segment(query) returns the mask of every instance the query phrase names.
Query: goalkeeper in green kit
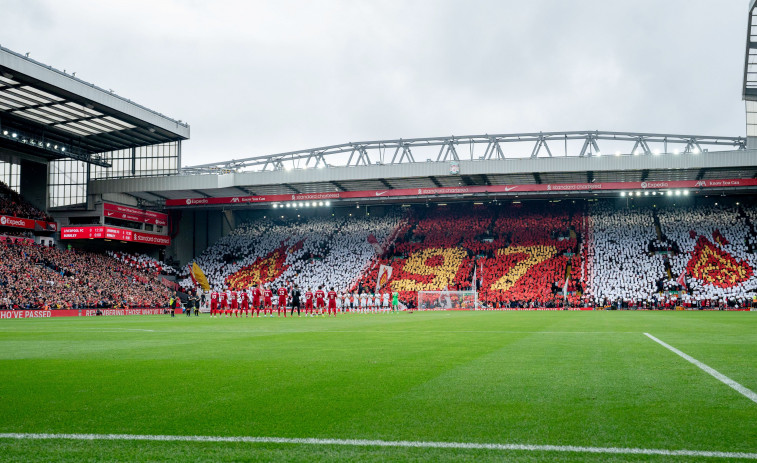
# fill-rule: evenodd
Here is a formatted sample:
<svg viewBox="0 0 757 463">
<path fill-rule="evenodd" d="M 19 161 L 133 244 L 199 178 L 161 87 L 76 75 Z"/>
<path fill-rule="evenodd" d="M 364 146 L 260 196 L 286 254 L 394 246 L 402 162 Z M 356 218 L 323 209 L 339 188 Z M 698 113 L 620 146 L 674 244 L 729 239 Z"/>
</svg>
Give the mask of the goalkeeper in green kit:
<svg viewBox="0 0 757 463">
<path fill-rule="evenodd" d="M 399 308 L 399 304 L 398 297 L 399 295 L 397 291 L 392 292 L 392 310 L 393 312 L 397 312 Z"/>
</svg>

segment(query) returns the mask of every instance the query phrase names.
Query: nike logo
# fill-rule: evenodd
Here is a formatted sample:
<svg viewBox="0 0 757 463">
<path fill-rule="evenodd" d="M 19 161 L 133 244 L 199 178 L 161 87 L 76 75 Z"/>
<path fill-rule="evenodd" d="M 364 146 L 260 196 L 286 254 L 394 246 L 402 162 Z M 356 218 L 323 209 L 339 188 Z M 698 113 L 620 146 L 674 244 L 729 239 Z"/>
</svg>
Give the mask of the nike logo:
<svg viewBox="0 0 757 463">
<path fill-rule="evenodd" d="M 377 196 L 380 196 L 388 192 L 386 191 L 383 191 L 379 192 L 375 192 L 376 197 Z"/>
<path fill-rule="evenodd" d="M 510 191 L 518 187 L 516 186 L 511 186 L 509 187 L 505 187 L 505 191 Z"/>
</svg>

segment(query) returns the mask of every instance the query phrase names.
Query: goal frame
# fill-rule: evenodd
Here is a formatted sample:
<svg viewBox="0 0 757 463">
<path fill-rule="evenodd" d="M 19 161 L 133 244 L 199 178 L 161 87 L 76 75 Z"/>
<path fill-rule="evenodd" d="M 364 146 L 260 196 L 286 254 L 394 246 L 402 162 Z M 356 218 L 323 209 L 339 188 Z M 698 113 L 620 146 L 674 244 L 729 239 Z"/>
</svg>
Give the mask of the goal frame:
<svg viewBox="0 0 757 463">
<path fill-rule="evenodd" d="M 417 292 L 417 310 L 476 310 L 479 308 L 478 299 L 478 292 L 470 290 L 466 291 L 436 291 L 424 290 Z M 433 305 L 429 304 L 433 301 Z M 424 309 L 424 303 L 426 304 Z"/>
</svg>

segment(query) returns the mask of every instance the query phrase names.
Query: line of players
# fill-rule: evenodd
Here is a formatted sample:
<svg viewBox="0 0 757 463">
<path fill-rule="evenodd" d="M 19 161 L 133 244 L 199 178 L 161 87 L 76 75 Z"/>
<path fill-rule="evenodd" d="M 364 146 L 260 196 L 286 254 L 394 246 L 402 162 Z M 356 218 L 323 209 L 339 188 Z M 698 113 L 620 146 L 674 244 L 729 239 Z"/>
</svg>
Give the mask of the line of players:
<svg viewBox="0 0 757 463">
<path fill-rule="evenodd" d="M 292 317 L 296 309 L 298 317 L 304 312 L 305 316 L 330 315 L 336 316 L 337 312 L 346 312 L 369 313 L 388 312 L 390 308 L 390 294 L 387 290 L 378 294 L 336 292 L 332 286 L 327 292 L 324 286 L 319 286 L 315 292 L 308 287 L 303 297 L 297 285 L 279 287 L 274 294 L 269 283 L 261 284 L 252 288 L 239 291 L 226 290 L 222 291 L 211 291 L 210 296 L 211 317 L 252 316 L 269 316 L 273 317 L 273 312 L 277 311 L 277 316 L 287 316 L 287 307 Z"/>
</svg>

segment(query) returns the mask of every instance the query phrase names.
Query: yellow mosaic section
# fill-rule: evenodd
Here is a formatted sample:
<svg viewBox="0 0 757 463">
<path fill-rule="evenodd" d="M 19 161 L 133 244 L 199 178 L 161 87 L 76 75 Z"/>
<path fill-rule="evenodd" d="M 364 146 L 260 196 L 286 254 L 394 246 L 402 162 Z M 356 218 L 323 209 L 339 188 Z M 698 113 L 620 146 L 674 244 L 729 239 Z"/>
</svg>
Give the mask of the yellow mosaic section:
<svg viewBox="0 0 757 463">
<path fill-rule="evenodd" d="M 417 251 L 410 255 L 406 261 L 403 270 L 406 273 L 423 276 L 433 276 L 430 282 L 417 281 L 413 279 L 396 279 L 390 284 L 393 290 L 400 291 L 441 290 L 452 285 L 455 276 L 466 254 L 462 248 L 455 247 L 453 248 L 430 248 Z M 438 266 L 426 266 L 426 260 L 440 255 L 443 259 L 443 263 Z"/>
<path fill-rule="evenodd" d="M 526 258 L 518 262 L 506 273 L 494 283 L 490 286 L 492 290 L 496 290 L 507 291 L 521 278 L 528 272 L 530 268 L 547 260 L 556 255 L 557 249 L 553 246 L 535 245 L 537 246 L 511 246 L 506 248 L 502 248 L 497 251 L 498 255 L 527 254 Z"/>
</svg>

